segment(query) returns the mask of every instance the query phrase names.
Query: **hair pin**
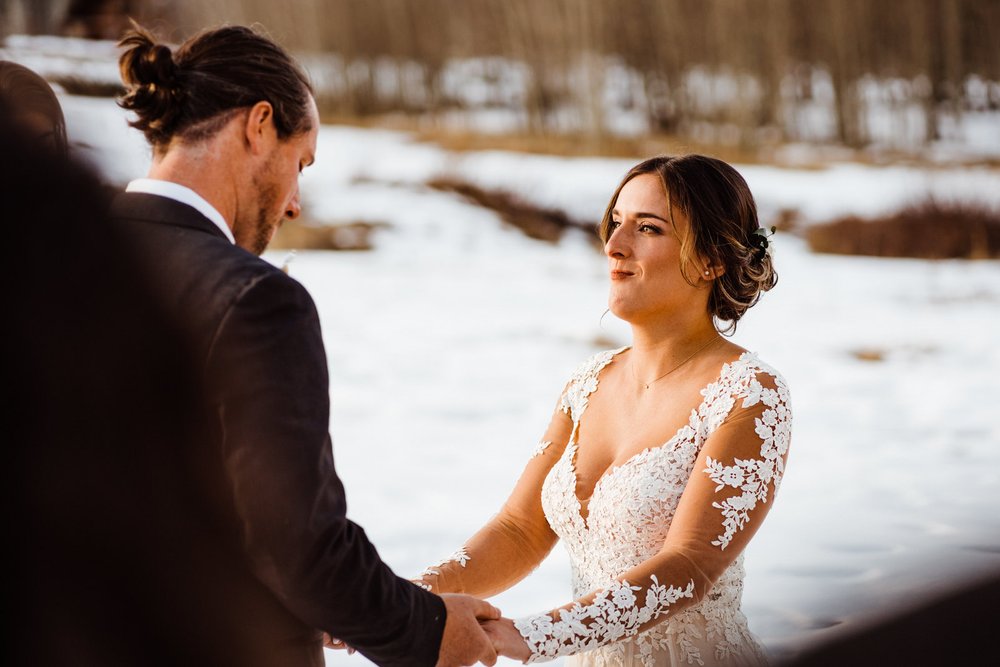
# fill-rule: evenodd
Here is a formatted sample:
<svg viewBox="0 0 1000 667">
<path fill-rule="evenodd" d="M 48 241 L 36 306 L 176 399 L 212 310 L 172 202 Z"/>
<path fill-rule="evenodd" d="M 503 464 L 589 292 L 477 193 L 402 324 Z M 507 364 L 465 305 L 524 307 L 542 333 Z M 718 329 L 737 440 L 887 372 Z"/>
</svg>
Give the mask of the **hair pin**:
<svg viewBox="0 0 1000 667">
<path fill-rule="evenodd" d="M 758 227 L 750 236 L 750 245 L 756 249 L 758 261 L 765 256 L 770 256 L 771 250 L 769 238 L 773 236 L 777 228 L 773 226 L 769 229 L 762 227 Z"/>
</svg>

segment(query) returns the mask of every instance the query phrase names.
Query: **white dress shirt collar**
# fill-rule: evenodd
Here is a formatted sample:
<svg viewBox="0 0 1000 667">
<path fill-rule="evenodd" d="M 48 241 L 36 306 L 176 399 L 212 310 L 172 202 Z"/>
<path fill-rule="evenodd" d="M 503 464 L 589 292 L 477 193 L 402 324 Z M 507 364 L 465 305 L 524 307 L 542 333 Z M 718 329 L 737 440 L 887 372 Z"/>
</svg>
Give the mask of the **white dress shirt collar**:
<svg viewBox="0 0 1000 667">
<path fill-rule="evenodd" d="M 202 197 L 189 188 L 173 182 L 147 178 L 139 178 L 130 182 L 126 188 L 126 192 L 151 194 L 171 199 L 190 206 L 194 208 L 217 226 L 225 235 L 231 243 L 236 243 L 232 231 L 219 211 L 210 204 Z"/>
</svg>

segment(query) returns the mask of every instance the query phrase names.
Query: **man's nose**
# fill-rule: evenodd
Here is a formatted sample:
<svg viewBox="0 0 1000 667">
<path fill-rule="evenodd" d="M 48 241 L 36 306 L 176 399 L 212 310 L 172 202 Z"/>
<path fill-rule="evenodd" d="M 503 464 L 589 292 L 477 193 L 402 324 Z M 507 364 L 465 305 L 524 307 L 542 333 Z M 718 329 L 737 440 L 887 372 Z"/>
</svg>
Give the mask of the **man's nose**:
<svg viewBox="0 0 1000 667">
<path fill-rule="evenodd" d="M 297 219 L 301 213 L 300 197 L 298 188 L 297 187 L 293 196 L 286 207 L 285 214 L 285 218 L 292 220 Z"/>
</svg>

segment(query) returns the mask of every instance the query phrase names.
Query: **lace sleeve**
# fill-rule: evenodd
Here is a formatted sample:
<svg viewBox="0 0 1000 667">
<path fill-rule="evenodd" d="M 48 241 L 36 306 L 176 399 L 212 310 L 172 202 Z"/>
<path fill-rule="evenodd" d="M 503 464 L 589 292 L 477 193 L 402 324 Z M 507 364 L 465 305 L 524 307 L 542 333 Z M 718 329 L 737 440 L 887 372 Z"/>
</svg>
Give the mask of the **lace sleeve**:
<svg viewBox="0 0 1000 667">
<path fill-rule="evenodd" d="M 529 663 L 577 653 L 633 637 L 683 609 L 699 602 L 723 573 L 741 553 L 765 517 L 784 470 L 791 430 L 791 415 L 787 389 L 779 376 L 757 371 L 728 401 L 729 412 L 719 416 L 719 423 L 705 441 L 676 510 L 663 546 L 654 556 L 625 572 L 608 586 L 554 610 L 518 619 L 514 623 L 532 652 Z"/>
<path fill-rule="evenodd" d="M 414 583 L 436 593 L 465 593 L 481 597 L 487 597 L 505 590 L 527 576 L 551 550 L 557 540 L 544 515 L 541 503 L 541 487 L 548 472 L 564 450 L 572 428 L 571 421 L 560 407 L 555 412 L 542 440 L 536 445 L 526 466 L 514 489 L 498 514 L 493 517 L 457 551 L 443 561 L 427 568 Z"/>
</svg>

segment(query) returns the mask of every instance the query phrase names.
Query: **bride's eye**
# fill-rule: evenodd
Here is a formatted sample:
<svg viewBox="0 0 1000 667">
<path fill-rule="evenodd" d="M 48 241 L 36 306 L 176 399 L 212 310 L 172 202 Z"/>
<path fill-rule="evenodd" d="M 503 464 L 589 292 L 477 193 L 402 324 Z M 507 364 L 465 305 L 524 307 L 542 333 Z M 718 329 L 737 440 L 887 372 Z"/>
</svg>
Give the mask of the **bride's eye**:
<svg viewBox="0 0 1000 667">
<path fill-rule="evenodd" d="M 653 224 L 645 223 L 639 226 L 639 231 L 647 233 L 657 234 L 661 233 L 661 229 Z"/>
</svg>

